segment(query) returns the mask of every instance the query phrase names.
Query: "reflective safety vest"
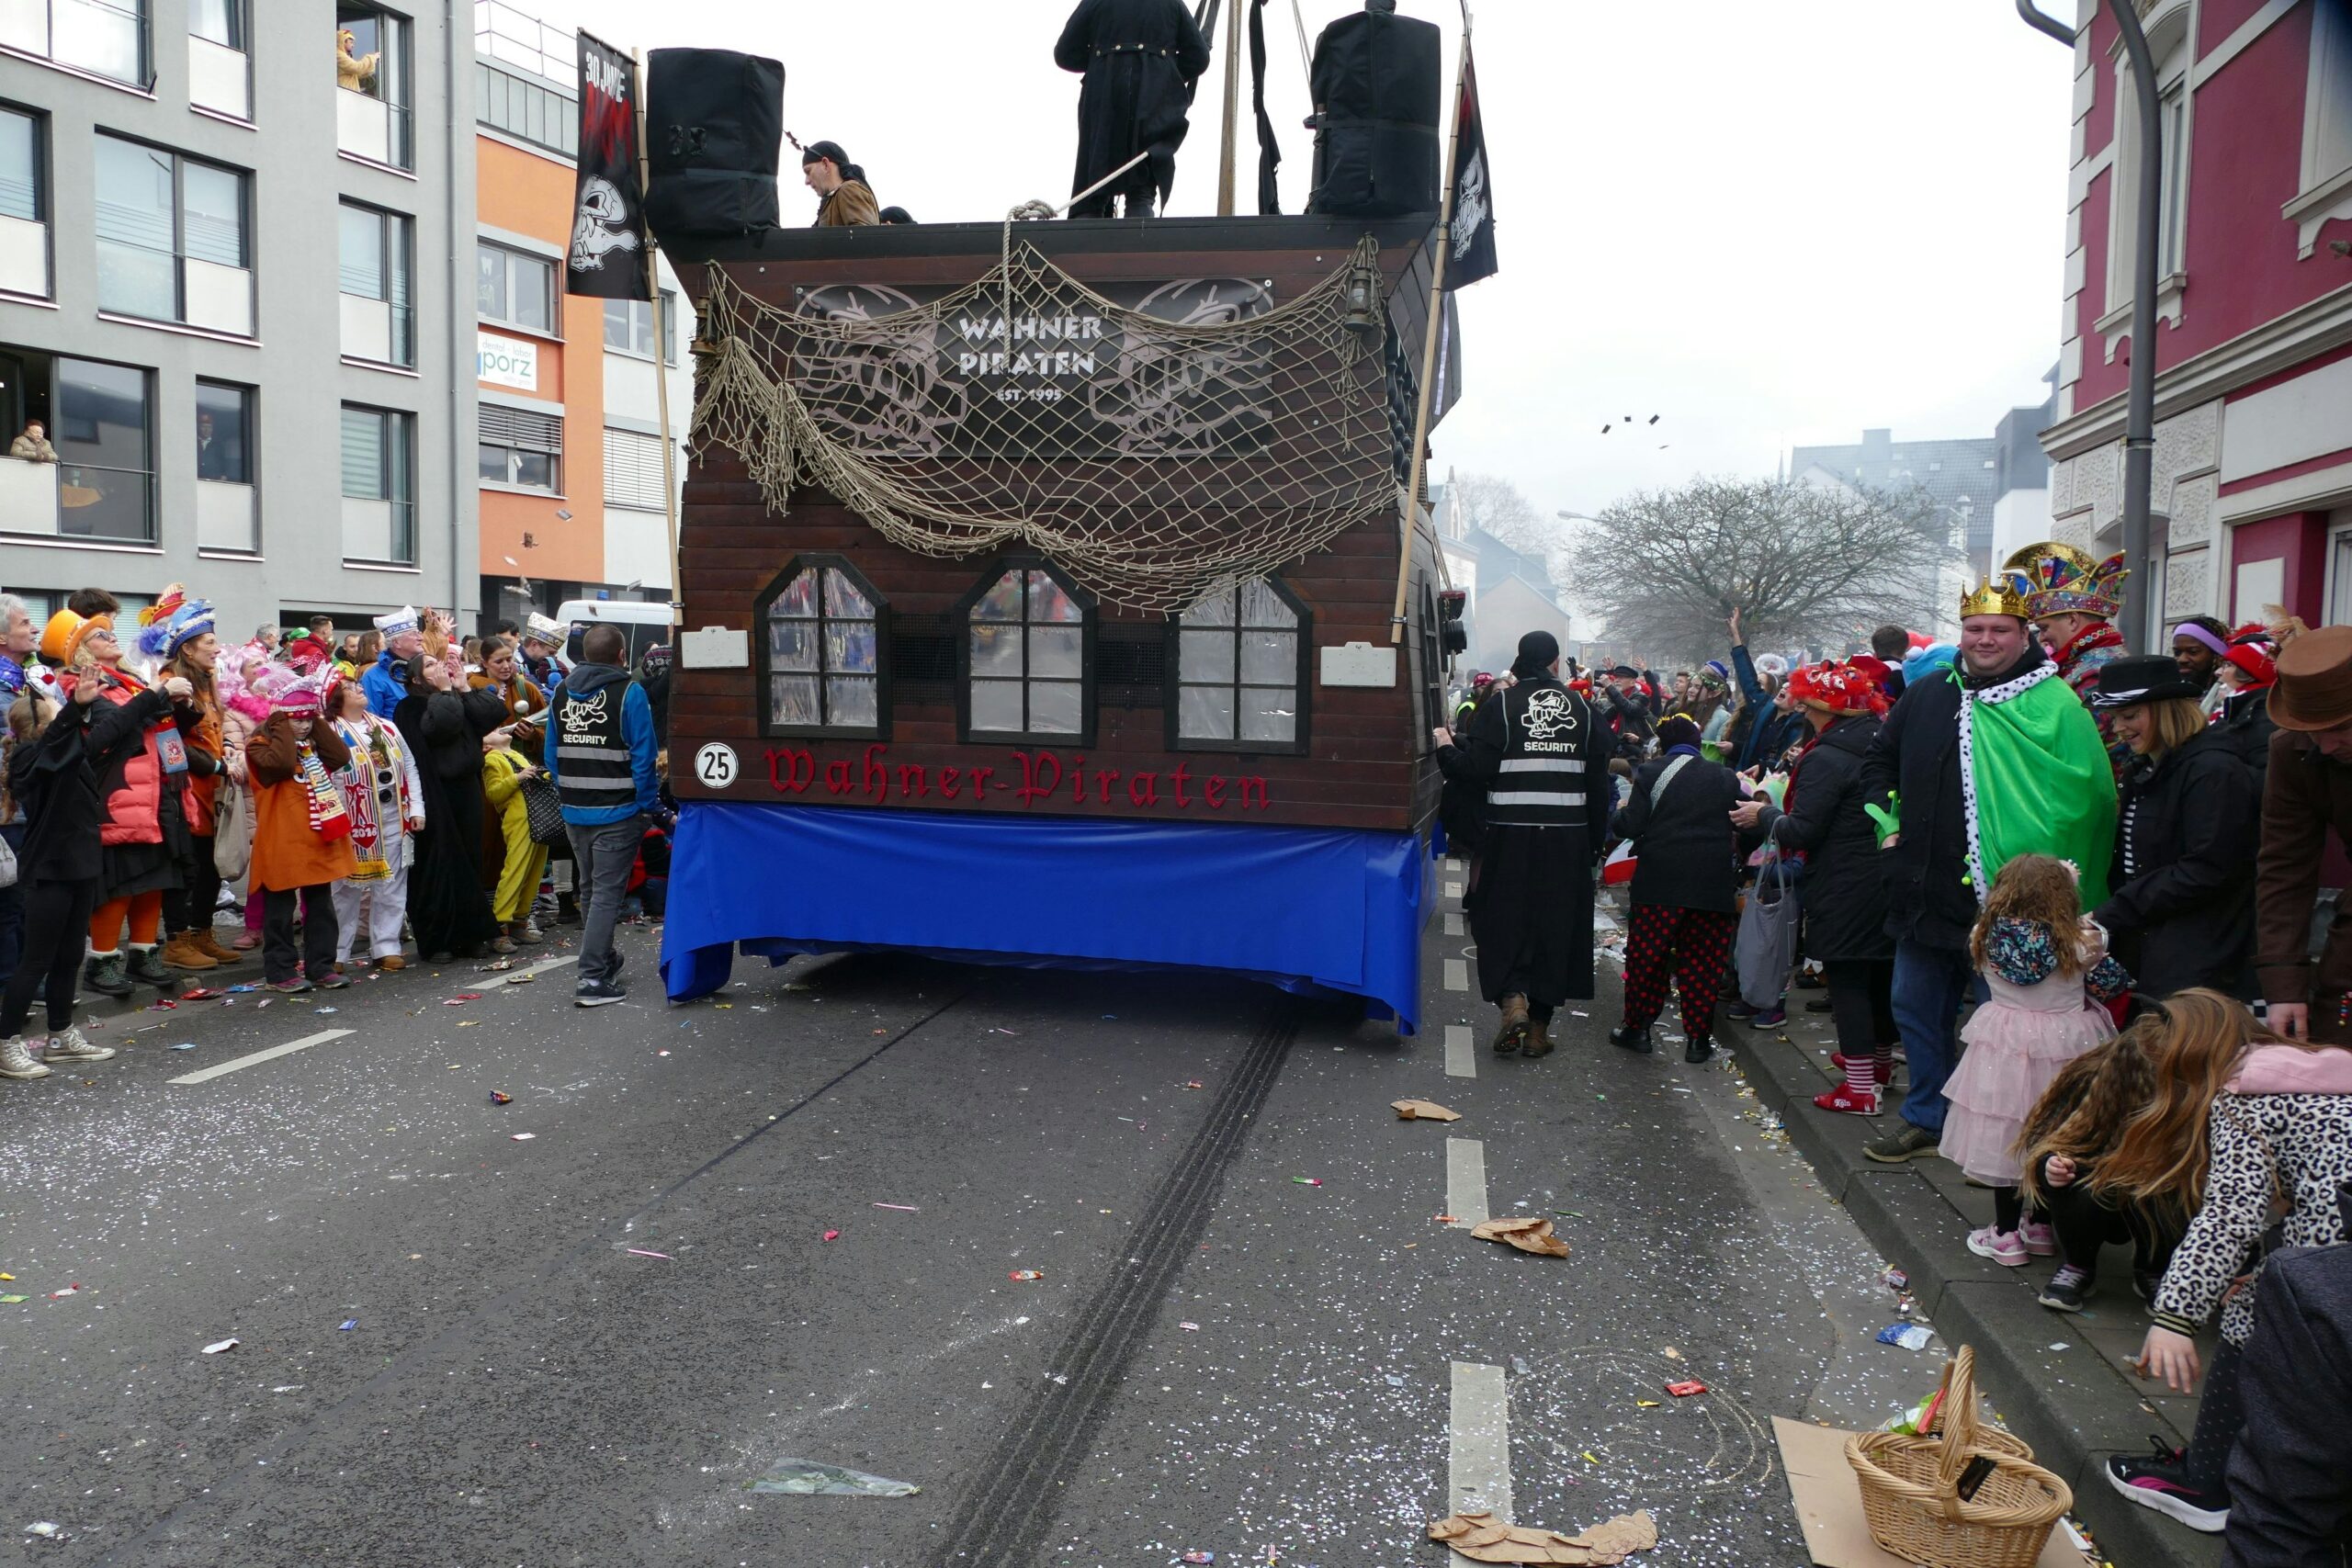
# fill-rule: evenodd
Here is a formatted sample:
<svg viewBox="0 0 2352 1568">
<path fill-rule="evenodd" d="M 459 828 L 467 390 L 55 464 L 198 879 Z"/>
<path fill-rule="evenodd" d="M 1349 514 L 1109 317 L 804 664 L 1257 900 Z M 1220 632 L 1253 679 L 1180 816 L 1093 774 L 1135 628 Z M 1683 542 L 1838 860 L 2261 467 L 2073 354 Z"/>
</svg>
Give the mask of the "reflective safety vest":
<svg viewBox="0 0 2352 1568">
<path fill-rule="evenodd" d="M 1500 696 L 1507 743 L 1498 773 L 1488 785 L 1486 819 L 1490 826 L 1589 827 L 1589 793 L 1595 785 L 1586 776 L 1585 752 L 1590 744 L 1595 716 L 1586 699 L 1552 680 L 1517 683 Z"/>
<path fill-rule="evenodd" d="M 556 747 L 556 777 L 560 801 L 569 809 L 601 810 L 628 804 L 635 798 L 636 785 L 632 756 L 624 729 L 624 704 L 632 682 L 625 677 L 597 685 L 590 696 L 568 684 L 560 688 L 547 744 Z"/>
</svg>

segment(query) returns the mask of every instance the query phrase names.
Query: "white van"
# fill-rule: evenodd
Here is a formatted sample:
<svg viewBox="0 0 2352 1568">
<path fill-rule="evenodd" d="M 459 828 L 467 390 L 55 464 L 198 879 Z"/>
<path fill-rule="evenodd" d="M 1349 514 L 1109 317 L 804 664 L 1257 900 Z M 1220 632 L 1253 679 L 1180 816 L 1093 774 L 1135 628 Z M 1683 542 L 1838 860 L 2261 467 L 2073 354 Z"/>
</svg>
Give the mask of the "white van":
<svg viewBox="0 0 2352 1568">
<path fill-rule="evenodd" d="M 626 666 L 634 671 L 647 649 L 658 644 L 675 646 L 671 606 L 665 603 L 595 600 L 573 600 L 561 603 L 555 617 L 569 627 L 564 657 L 571 664 L 581 662 L 581 636 L 587 626 L 602 623 L 617 626 L 628 640 Z"/>
</svg>

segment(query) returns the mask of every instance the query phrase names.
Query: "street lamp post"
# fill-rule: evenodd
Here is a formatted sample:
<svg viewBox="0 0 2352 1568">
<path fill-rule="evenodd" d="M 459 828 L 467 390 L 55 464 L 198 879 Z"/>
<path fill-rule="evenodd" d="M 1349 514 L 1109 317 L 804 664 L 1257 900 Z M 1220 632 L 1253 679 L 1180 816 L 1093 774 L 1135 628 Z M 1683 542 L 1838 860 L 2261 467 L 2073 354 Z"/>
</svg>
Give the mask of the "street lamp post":
<svg viewBox="0 0 2352 1568">
<path fill-rule="evenodd" d="M 2118 22 L 2133 80 L 2140 134 L 2130 369 L 2126 421 L 2122 534 L 2125 559 L 2141 572 L 2143 586 L 2157 580 L 2149 561 L 2154 449 L 2154 386 L 2156 371 L 2155 338 L 2162 193 L 2162 113 L 2151 51 L 2133 0 L 2109 0 L 2109 9 Z M 2130 652 L 2149 650 L 2152 620 L 2148 592 L 2132 594 L 2122 608 L 2120 628 Z M 2032 0 L 2016 0 L 2020 16 L 2038 29 L 2073 47 L 2074 30 L 2037 10 Z"/>
</svg>

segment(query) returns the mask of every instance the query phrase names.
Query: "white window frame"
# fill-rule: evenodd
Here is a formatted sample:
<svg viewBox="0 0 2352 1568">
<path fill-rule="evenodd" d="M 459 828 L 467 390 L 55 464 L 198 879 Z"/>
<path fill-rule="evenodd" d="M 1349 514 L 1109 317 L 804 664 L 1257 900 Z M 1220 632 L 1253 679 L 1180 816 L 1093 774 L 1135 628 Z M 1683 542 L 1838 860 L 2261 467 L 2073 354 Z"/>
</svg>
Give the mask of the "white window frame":
<svg viewBox="0 0 2352 1568">
<path fill-rule="evenodd" d="M 1171 750 L 1228 753 L 1287 755 L 1304 754 L 1307 749 L 1306 702 L 1309 649 L 1312 638 L 1312 612 L 1278 575 L 1269 574 L 1230 586 L 1232 621 L 1228 624 L 1197 623 L 1191 618 L 1200 605 L 1170 618 L 1171 642 L 1169 743 Z M 1288 694 L 1293 733 L 1285 739 L 1253 739 L 1241 736 L 1241 712 L 1245 693 L 1281 692 Z M 1183 695 L 1188 689 L 1221 692 L 1232 700 L 1232 734 L 1220 737 L 1185 734 Z M 1252 631 L 1291 637 L 1292 653 L 1283 682 L 1274 683 L 1244 680 L 1246 645 Z M 1262 585 L 1291 616 L 1287 624 L 1263 623 L 1243 624 L 1242 588 Z M 1188 650 L 1212 636 L 1221 638 L 1231 660 L 1223 677 L 1204 680 L 1198 669 L 1187 670 Z"/>
<path fill-rule="evenodd" d="M 605 346 L 607 353 L 651 363 L 654 355 L 635 345 L 651 338 L 652 301 L 630 299 L 605 299 Z M 677 298 L 673 290 L 662 289 L 663 336 L 662 363 L 670 368 L 677 366 Z M 626 319 L 627 345 L 616 344 L 613 340 L 614 314 L 617 307 Z"/>
<path fill-rule="evenodd" d="M 152 17 L 147 0 L 14 0 L 0 14 L 0 48 L 44 61 L 62 71 L 143 94 L 152 93 L 155 78 Z M 130 20 L 136 29 L 138 61 L 135 76 L 122 77 L 85 62 L 62 57 L 55 51 L 60 16 L 95 15 Z"/>
<path fill-rule="evenodd" d="M 482 323 L 547 339 L 561 341 L 562 301 L 564 298 L 556 276 L 560 264 L 552 258 L 491 240 L 478 238 L 477 314 Z M 533 325 L 518 320 L 513 311 L 517 263 L 526 263 L 545 272 L 548 322 L 544 325 Z M 492 315 L 479 310 L 480 256 L 492 252 L 500 257 L 503 274 L 504 314 Z"/>
<path fill-rule="evenodd" d="M 564 422 L 560 404 L 533 409 L 484 400 L 478 407 L 479 454 L 503 453 L 505 473 L 503 479 L 480 474 L 480 483 L 560 497 L 563 492 Z M 548 482 L 540 485 L 518 477 L 526 454 L 548 458 Z M 524 427 L 525 421 L 541 422 L 537 433 Z"/>
<path fill-rule="evenodd" d="M 46 300 L 54 297 L 54 270 L 51 245 L 50 149 L 51 118 L 41 110 L 12 103 L 0 103 L 0 114 L 25 120 L 30 134 L 29 217 L 0 213 L 0 291 Z M 36 288 L 9 288 L 6 280 L 15 275 L 24 275 L 22 281 L 38 281 Z M 39 276 L 35 280 L 28 275 L 37 269 Z"/>
<path fill-rule="evenodd" d="M 344 559 L 368 565 L 415 568 L 419 563 L 420 543 L 418 525 L 416 416 L 410 412 L 346 401 L 340 405 L 338 426 L 338 487 L 348 481 L 341 470 L 342 418 L 354 414 L 373 417 L 378 434 L 378 468 L 380 477 L 377 494 L 355 495 L 346 489 L 341 491 L 344 500 L 386 504 L 391 508 L 390 536 L 395 546 L 404 537 L 407 547 L 404 558 L 396 547 L 385 558 L 344 556 Z"/>
<path fill-rule="evenodd" d="M 2352 10 L 2336 0 L 2323 0 L 2313 7 L 2298 194 L 2281 207 L 2282 217 L 2298 226 L 2299 259 L 2309 259 L 2315 254 L 2320 231 L 2329 222 L 2352 217 Z M 2329 142 L 2341 139 L 2336 151 L 2329 151 Z"/>
<path fill-rule="evenodd" d="M 414 368 L 417 355 L 417 322 L 414 243 L 414 220 L 406 214 L 344 197 L 338 204 L 338 292 L 345 297 L 384 306 L 388 318 L 388 347 L 384 357 L 355 353 L 345 345 L 343 357 L 403 368 Z M 382 293 L 369 294 L 351 287 L 341 269 L 341 223 L 345 210 L 365 215 L 378 222 L 379 247 L 378 266 Z M 396 299 L 396 280 L 404 285 L 405 303 Z"/>
<path fill-rule="evenodd" d="M 607 507 L 657 513 L 667 512 L 662 485 L 662 441 L 659 434 L 608 426 L 604 431 L 605 502 Z"/>
<path fill-rule="evenodd" d="M 254 179 L 251 171 L 135 138 L 100 130 L 92 141 L 107 141 L 135 149 L 148 156 L 170 159 L 172 224 L 172 245 L 168 254 L 128 240 L 94 234 L 99 247 L 113 245 L 172 257 L 174 280 L 173 314 L 155 316 L 98 299 L 100 315 L 128 321 L 163 321 L 236 337 L 254 336 Z M 238 190 L 237 234 L 239 263 L 234 266 L 188 254 L 187 174 L 191 166 L 232 177 Z M 191 281 L 198 276 L 190 267 L 205 268 L 213 273 L 242 273 L 245 290 L 242 323 L 228 325 L 190 320 Z"/>
</svg>

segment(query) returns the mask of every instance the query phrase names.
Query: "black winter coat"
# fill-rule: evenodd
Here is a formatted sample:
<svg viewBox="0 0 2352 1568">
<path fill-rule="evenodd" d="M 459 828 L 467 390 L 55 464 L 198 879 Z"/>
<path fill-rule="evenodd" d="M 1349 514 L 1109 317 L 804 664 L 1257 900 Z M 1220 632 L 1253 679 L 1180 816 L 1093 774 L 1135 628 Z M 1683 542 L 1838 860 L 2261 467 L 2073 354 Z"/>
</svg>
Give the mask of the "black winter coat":
<svg viewBox="0 0 2352 1568">
<path fill-rule="evenodd" d="M 2231 1505 L 2222 1568 L 2340 1568 L 2352 1533 L 2352 1428 L 2342 1417 L 2352 1403 L 2352 1246 L 2289 1249 L 2273 1256 L 2263 1276 L 2261 1304 L 2240 1366 L 2245 1420 L 2227 1469 Z"/>
<path fill-rule="evenodd" d="M 1768 807 L 1759 820 L 1785 852 L 1804 852 L 1805 859 L 1803 890 L 1804 953 L 1817 962 L 1891 959 L 1894 944 L 1886 929 L 1889 901 L 1874 825 L 1864 810 L 1863 758 L 1882 725 L 1877 717 L 1864 714 L 1835 722 L 1802 757 L 1792 775 L 1786 813 Z"/>
<path fill-rule="evenodd" d="M 145 730 L 173 710 L 164 694 L 150 690 L 119 705 L 102 699 L 85 706 L 67 700 L 41 735 L 14 746 L 8 763 L 10 793 L 27 813 L 27 831 L 17 854 L 19 883 L 81 881 L 99 877 L 105 862 L 99 834 L 106 814 L 102 778 L 119 779 L 124 762 L 145 747 Z"/>
<path fill-rule="evenodd" d="M 2112 952 L 2145 993 L 2159 997 L 2192 987 L 2210 987 L 2235 995 L 2244 984 L 2252 950 L 2254 883 L 2260 804 L 2251 772 L 2233 755 L 2222 736 L 2210 728 L 2150 766 L 2136 757 L 2125 773 L 2110 877 L 2114 891 L 2094 916 L 2110 932 Z"/>
<path fill-rule="evenodd" d="M 2277 727 L 2267 712 L 2268 687 L 2238 693 L 2228 698 L 2211 728 L 2228 750 L 2252 770 L 2258 801 L 2267 772 L 2269 739 Z"/>
<path fill-rule="evenodd" d="M 1686 752 L 1653 759 L 1636 770 L 1627 805 L 1617 812 L 1611 826 L 1615 836 L 1633 840 L 1637 862 L 1631 890 L 1633 903 L 1732 913 L 1737 908 L 1738 863 L 1736 837 L 1728 814 L 1740 797 L 1736 779 L 1731 769 Z M 1653 807 L 1650 798 L 1654 784 L 1680 754 L 1689 758 Z"/>
<path fill-rule="evenodd" d="M 1911 684 L 1885 719 L 1863 757 L 1863 801 L 1885 808 L 1891 791 L 1900 793 L 1900 837 L 1894 847 L 1878 852 L 1885 872 L 1889 903 L 1886 928 L 1891 936 L 1950 950 L 1966 951 L 1978 912 L 1977 896 L 1967 881 L 1967 854 L 1957 729 L 1962 686 L 1939 674 Z M 2018 678 L 2048 660 L 2040 644 L 2029 640 L 2024 655 L 2009 668 L 1973 685 L 1996 685 Z"/>
<path fill-rule="evenodd" d="M 1112 189 L 1133 191 L 1152 188 L 1163 205 L 1172 186 L 1175 152 L 1187 133 L 1192 83 L 1209 67 L 1210 49 L 1182 0 L 1080 0 L 1054 49 L 1057 66 L 1084 75 L 1079 108 L 1079 150 L 1071 193 L 1082 192 L 1147 149 L 1152 154 L 1144 165 Z"/>
</svg>

